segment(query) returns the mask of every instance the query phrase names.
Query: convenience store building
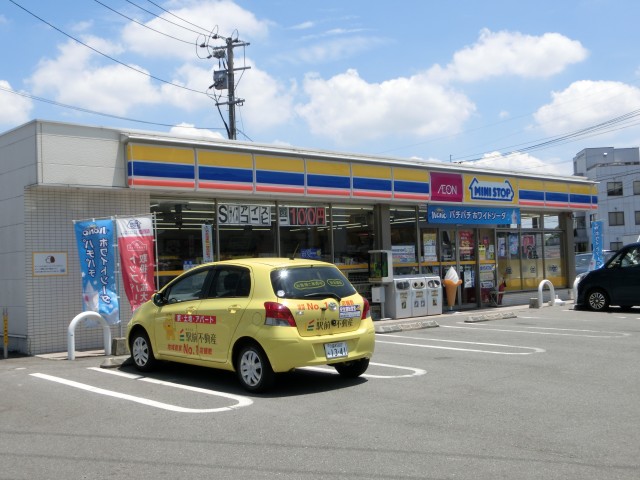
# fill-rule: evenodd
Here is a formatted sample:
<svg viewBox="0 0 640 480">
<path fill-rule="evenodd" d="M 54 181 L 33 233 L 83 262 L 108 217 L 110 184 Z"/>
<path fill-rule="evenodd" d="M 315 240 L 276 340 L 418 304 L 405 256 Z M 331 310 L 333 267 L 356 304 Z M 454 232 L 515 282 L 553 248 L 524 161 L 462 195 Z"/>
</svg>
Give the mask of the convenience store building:
<svg viewBox="0 0 640 480">
<path fill-rule="evenodd" d="M 214 259 L 254 256 L 301 256 L 335 263 L 365 297 L 370 295 L 368 264 L 369 250 L 392 250 L 394 275 L 431 274 L 442 276 L 454 266 L 462 282 L 458 292 L 456 309 L 473 309 L 491 305 L 490 292 L 502 283 L 506 284 L 503 304 L 526 303 L 542 279 L 549 279 L 559 293 L 567 293 L 573 283 L 574 261 L 573 212 L 597 209 L 596 184 L 582 177 L 545 176 L 462 165 L 313 150 L 222 140 L 197 139 L 161 133 L 35 120 L 0 135 L 0 307 L 8 310 L 10 350 L 30 354 L 65 351 L 69 321 L 82 311 L 80 271 L 73 226 L 74 220 L 154 213 L 156 224 L 158 285 L 162 285 L 190 266 L 207 259 L 203 247 L 203 226 L 211 227 Z M 95 330 L 81 328 L 76 331 L 76 348 L 101 348 L 102 340 Z M 132 311 L 122 294 L 120 316 L 125 325 Z M 43 261 L 57 259 L 55 268 L 44 268 Z M 120 336 L 123 326 L 114 326 L 113 336 Z"/>
</svg>

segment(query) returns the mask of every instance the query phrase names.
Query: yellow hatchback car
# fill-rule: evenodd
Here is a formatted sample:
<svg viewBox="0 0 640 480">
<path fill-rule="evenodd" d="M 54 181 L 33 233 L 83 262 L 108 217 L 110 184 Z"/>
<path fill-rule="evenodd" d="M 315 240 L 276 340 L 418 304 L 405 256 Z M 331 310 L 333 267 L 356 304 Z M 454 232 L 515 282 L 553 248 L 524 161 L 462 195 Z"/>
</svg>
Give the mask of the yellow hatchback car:
<svg viewBox="0 0 640 480">
<path fill-rule="evenodd" d="M 186 271 L 164 287 L 135 312 L 127 328 L 127 339 L 134 365 L 141 371 L 151 370 L 159 359 L 235 371 L 244 388 L 253 392 L 264 391 L 272 385 L 276 372 L 286 372 L 298 367 L 322 365 L 332 365 L 343 377 L 356 378 L 365 372 L 374 350 L 375 334 L 367 300 L 359 294 L 337 267 L 331 264 L 314 260 L 275 258 L 252 258 L 239 260 L 208 263 Z"/>
</svg>

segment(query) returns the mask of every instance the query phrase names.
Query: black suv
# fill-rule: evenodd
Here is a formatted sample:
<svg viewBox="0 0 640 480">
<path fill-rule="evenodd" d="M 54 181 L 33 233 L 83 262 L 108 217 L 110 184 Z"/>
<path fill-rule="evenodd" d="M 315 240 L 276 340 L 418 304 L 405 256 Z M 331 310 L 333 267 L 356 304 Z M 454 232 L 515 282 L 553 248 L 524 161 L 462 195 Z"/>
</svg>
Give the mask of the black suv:
<svg viewBox="0 0 640 480">
<path fill-rule="evenodd" d="M 588 308 L 595 311 L 605 310 L 611 305 L 616 305 L 625 308 L 629 308 L 633 306 L 640 306 L 640 243 L 634 243 L 625 246 L 615 253 L 601 268 L 577 276 L 577 296 L 574 309 Z"/>
</svg>

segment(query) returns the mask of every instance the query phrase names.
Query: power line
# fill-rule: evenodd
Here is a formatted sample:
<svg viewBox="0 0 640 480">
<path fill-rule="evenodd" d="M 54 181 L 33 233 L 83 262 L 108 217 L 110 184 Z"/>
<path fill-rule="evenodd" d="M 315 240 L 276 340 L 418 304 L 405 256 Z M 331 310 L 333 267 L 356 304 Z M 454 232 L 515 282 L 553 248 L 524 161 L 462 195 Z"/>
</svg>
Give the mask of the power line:
<svg viewBox="0 0 640 480">
<path fill-rule="evenodd" d="M 171 21 L 150 11 L 135 3 L 129 0 L 125 0 L 130 4 L 151 15 L 156 17 L 161 20 L 194 33 L 201 35 L 206 34 L 210 29 L 203 28 L 196 25 L 195 26 L 202 31 L 197 31 Z M 162 10 L 170 14 L 184 22 L 193 25 L 189 22 L 185 20 L 180 18 L 156 4 L 152 2 L 151 3 Z"/>
<path fill-rule="evenodd" d="M 195 42 L 181 39 L 160 31 L 153 28 L 126 15 L 119 11 L 112 8 L 98 0 L 93 0 L 97 3 L 101 5 L 111 11 L 123 17 L 136 24 L 155 32 L 159 34 L 178 41 L 189 44 L 193 44 Z"/>
<path fill-rule="evenodd" d="M 110 114 L 58 102 L 48 99 L 23 92 L 19 92 L 11 89 L 0 86 L 0 90 L 27 98 L 50 104 L 56 106 L 91 114 L 138 123 L 167 127 L 172 127 L 191 128 L 197 130 L 225 130 L 220 127 L 199 127 L 195 126 L 191 127 L 182 125 L 168 124 L 148 121 Z"/>
<path fill-rule="evenodd" d="M 106 58 L 125 67 L 162 83 L 200 94 L 207 94 L 204 92 L 200 91 L 162 79 L 125 63 L 117 59 L 94 48 L 50 23 L 24 7 L 13 0 L 8 0 L 12 3 L 35 18 L 49 26 L 60 33 Z"/>
</svg>

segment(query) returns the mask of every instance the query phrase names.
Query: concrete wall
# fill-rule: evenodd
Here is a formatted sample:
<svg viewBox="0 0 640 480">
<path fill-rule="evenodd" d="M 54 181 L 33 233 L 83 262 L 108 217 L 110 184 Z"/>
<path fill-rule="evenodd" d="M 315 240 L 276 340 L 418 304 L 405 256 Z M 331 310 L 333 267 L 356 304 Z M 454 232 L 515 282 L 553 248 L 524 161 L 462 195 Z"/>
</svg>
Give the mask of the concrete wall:
<svg viewBox="0 0 640 480">
<path fill-rule="evenodd" d="M 24 287 L 25 277 L 24 265 L 25 261 L 24 190 L 26 186 L 35 184 L 37 180 L 37 152 L 36 123 L 32 122 L 0 136 L 0 208 L 0 310 L 8 308 L 10 341 L 9 350 L 24 350 L 26 343 L 26 299 Z"/>
<path fill-rule="evenodd" d="M 27 311 L 26 317 L 28 345 L 20 349 L 23 353 L 34 354 L 67 351 L 67 328 L 72 319 L 82 311 L 81 275 L 73 224 L 73 220 L 81 220 L 148 213 L 150 202 L 149 193 L 127 190 L 77 189 L 38 186 L 26 189 L 24 208 L 25 215 L 24 260 L 20 268 L 24 270 Z M 61 276 L 33 276 L 33 252 L 66 252 L 68 261 L 68 274 Z M 75 331 L 76 349 L 103 349 L 102 328 L 88 328 L 82 323 Z M 121 287 L 120 307 L 122 326 L 112 326 L 112 336 L 120 336 L 131 315 L 131 310 Z"/>
<path fill-rule="evenodd" d="M 40 158 L 38 173 L 38 183 L 44 185 L 57 185 L 91 187 L 127 187 L 127 180 L 124 144 L 120 144 L 120 132 L 116 130 L 82 126 L 52 123 L 38 123 L 38 134 Z"/>
</svg>

